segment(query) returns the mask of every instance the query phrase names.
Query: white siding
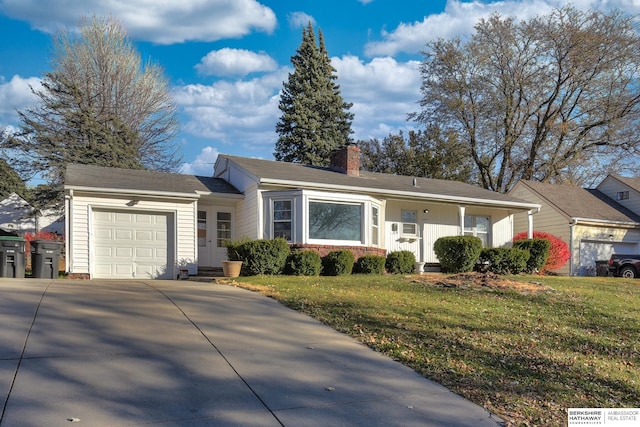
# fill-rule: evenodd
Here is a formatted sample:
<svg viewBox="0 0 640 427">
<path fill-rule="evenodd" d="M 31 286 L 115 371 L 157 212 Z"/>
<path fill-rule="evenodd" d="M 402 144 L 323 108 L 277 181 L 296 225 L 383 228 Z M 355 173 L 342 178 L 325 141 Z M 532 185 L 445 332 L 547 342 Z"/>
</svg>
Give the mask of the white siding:
<svg viewBox="0 0 640 427">
<path fill-rule="evenodd" d="M 234 239 L 243 239 L 241 238 L 256 239 L 263 238 L 259 225 L 260 218 L 262 217 L 262 210 L 260 206 L 260 199 L 259 192 L 253 187 L 245 190 L 244 199 L 238 202 L 236 206 L 236 219 L 234 235 Z"/>
<path fill-rule="evenodd" d="M 425 202 L 419 203 L 388 201 L 386 207 L 385 229 L 386 247 L 387 251 L 409 250 L 415 253 L 417 259 L 429 263 L 439 263 L 433 250 L 433 246 L 436 240 L 441 237 L 461 235 L 459 205 L 436 204 Z M 492 209 L 476 206 L 468 206 L 464 209 L 466 215 L 482 216 L 489 217 L 492 224 L 489 237 L 492 247 L 498 247 L 508 245 L 513 237 L 512 230 L 512 217 L 509 211 L 498 209 Z M 401 213 L 403 209 L 417 211 L 420 234 L 417 242 L 403 239 L 400 232 L 401 228 Z M 424 213 L 424 209 L 428 209 L 428 213 Z"/>
<path fill-rule="evenodd" d="M 198 271 L 196 261 L 197 257 L 195 244 L 196 238 L 195 207 L 196 200 L 176 201 L 165 201 L 137 199 L 137 203 L 131 207 L 131 197 L 110 197 L 102 196 L 98 197 L 76 192 L 70 201 L 72 211 L 71 218 L 73 234 L 68 236 L 70 249 L 69 260 L 69 272 L 77 274 L 91 274 L 91 249 L 90 241 L 91 225 L 91 215 L 92 209 L 107 209 L 128 210 L 171 213 L 175 221 L 174 236 L 169 241 L 175 243 L 171 249 L 171 259 L 175 260 L 175 271 L 179 266 L 188 268 L 190 274 L 194 274 Z M 172 275 L 174 278 L 178 273 Z"/>
</svg>

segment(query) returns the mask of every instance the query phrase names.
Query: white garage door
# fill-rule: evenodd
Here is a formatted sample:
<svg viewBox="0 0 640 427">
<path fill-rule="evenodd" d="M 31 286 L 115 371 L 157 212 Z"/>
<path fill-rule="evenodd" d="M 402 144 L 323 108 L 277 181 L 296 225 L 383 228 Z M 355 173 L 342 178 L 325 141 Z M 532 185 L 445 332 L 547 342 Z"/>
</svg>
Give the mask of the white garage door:
<svg viewBox="0 0 640 427">
<path fill-rule="evenodd" d="M 596 271 L 595 262 L 601 260 L 608 260 L 612 253 L 625 254 L 632 254 L 637 252 L 638 242 L 609 242 L 582 240 L 580 244 L 580 258 L 579 275 L 595 275 Z"/>
<path fill-rule="evenodd" d="M 94 254 L 92 258 L 93 266 L 93 278 L 136 278 L 140 279 L 159 278 L 171 278 L 173 274 L 168 253 L 169 242 L 168 240 L 171 216 L 165 213 L 158 213 L 134 211 L 113 211 L 93 210 L 93 242 Z"/>
</svg>

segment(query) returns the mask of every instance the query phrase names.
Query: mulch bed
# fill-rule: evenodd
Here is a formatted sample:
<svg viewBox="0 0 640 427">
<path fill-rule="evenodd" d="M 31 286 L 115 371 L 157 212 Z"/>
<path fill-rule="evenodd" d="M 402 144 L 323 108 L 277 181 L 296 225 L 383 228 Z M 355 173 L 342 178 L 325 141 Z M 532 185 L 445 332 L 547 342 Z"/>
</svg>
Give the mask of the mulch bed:
<svg viewBox="0 0 640 427">
<path fill-rule="evenodd" d="M 532 281 L 522 281 L 509 279 L 494 273 L 469 272 L 451 275 L 436 273 L 426 273 L 419 275 L 411 276 L 412 281 L 419 284 L 449 288 L 470 289 L 496 291 L 514 291 L 524 293 L 533 293 L 554 291 L 553 289 L 540 283 Z"/>
</svg>

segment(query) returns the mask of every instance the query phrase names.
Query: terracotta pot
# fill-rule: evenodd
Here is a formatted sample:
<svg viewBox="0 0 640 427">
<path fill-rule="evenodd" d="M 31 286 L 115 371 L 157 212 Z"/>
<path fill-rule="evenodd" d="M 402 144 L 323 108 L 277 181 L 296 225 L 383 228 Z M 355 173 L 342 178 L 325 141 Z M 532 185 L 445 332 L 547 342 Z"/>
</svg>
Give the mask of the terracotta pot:
<svg viewBox="0 0 640 427">
<path fill-rule="evenodd" d="M 233 278 L 238 277 L 241 271 L 242 261 L 232 261 L 226 260 L 222 261 L 223 271 L 224 277 Z"/>
</svg>

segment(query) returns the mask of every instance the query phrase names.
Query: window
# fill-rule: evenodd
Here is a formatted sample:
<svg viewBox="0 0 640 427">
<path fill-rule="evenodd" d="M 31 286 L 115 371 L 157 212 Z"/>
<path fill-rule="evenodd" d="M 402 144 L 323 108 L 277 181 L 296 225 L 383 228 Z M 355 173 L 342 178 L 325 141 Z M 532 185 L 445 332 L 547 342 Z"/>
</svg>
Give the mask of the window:
<svg viewBox="0 0 640 427">
<path fill-rule="evenodd" d="M 231 239 L 231 212 L 217 212 L 217 221 L 216 225 L 217 231 L 217 247 L 225 247 L 225 243 Z"/>
<path fill-rule="evenodd" d="M 617 200 L 625 200 L 629 199 L 629 191 L 620 191 L 622 192 L 617 192 Z"/>
<path fill-rule="evenodd" d="M 198 211 L 197 216 L 197 228 L 198 246 L 203 247 L 201 246 L 206 246 L 207 240 L 207 232 L 206 228 L 207 220 L 207 211 Z"/>
<path fill-rule="evenodd" d="M 402 235 L 417 235 L 417 211 L 402 210 L 401 214 L 402 222 Z"/>
<path fill-rule="evenodd" d="M 292 240 L 292 200 L 275 200 L 273 203 L 273 237 L 276 238 L 280 237 L 288 241 Z"/>
<path fill-rule="evenodd" d="M 371 244 L 377 246 L 379 243 L 379 208 L 376 206 L 372 206 L 371 225 Z"/>
<path fill-rule="evenodd" d="M 309 201 L 309 239 L 362 241 L 362 204 L 333 203 L 329 202 L 319 202 Z"/>
<path fill-rule="evenodd" d="M 479 216 L 465 215 L 464 220 L 464 235 L 470 235 L 475 236 L 481 239 L 484 247 L 490 247 L 490 238 L 489 234 L 490 228 L 490 218 L 486 217 Z"/>
</svg>

